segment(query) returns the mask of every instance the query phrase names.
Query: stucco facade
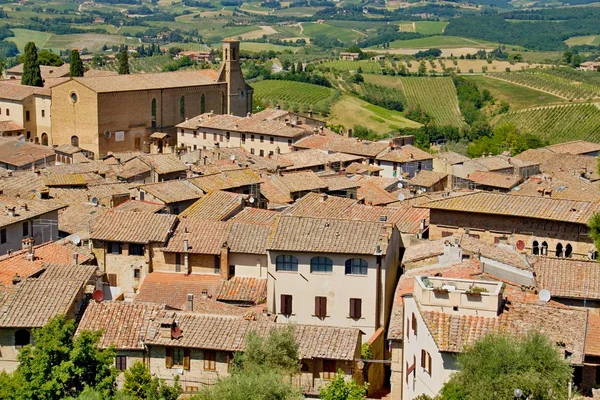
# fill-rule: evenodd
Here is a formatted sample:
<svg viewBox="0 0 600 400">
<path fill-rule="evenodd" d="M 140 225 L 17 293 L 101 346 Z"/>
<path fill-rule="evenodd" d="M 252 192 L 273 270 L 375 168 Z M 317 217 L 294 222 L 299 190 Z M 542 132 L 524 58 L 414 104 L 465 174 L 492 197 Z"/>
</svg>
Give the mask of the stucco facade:
<svg viewBox="0 0 600 400">
<path fill-rule="evenodd" d="M 26 220 L 22 220 L 18 222 L 0 227 L 1 230 L 6 232 L 0 235 L 0 254 L 4 255 L 10 250 L 14 251 L 21 250 L 22 246 L 22 240 L 27 237 L 33 237 L 34 241 L 36 245 L 59 239 L 58 228 L 58 211 L 52 211 Z"/>
</svg>

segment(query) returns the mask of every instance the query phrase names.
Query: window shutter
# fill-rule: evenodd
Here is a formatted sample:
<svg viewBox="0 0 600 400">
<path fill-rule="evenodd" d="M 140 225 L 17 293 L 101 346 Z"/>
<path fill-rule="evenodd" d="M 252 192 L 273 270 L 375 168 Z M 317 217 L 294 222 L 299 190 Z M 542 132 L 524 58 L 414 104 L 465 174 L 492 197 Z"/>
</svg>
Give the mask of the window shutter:
<svg viewBox="0 0 600 400">
<path fill-rule="evenodd" d="M 421 351 L 421 366 L 422 368 L 426 368 L 426 358 L 427 354 L 425 350 L 423 348 Z"/>
<path fill-rule="evenodd" d="M 166 368 L 172 368 L 173 364 L 173 348 L 166 347 L 166 353 L 165 364 Z"/>
<path fill-rule="evenodd" d="M 432 371 L 432 359 L 430 354 L 428 354 L 428 369 L 427 367 L 429 375 L 431 375 Z"/>
<path fill-rule="evenodd" d="M 114 287 L 118 286 L 117 285 L 117 275 L 115 274 L 108 274 L 108 278 L 109 286 Z"/>
<path fill-rule="evenodd" d="M 327 311 L 327 298 L 325 297 L 318 296 L 316 297 L 315 298 L 315 314 L 316 316 L 321 318 L 326 317 Z"/>
<path fill-rule="evenodd" d="M 287 315 L 293 314 L 292 313 L 292 296 L 290 295 L 281 295 L 281 313 Z"/>
<path fill-rule="evenodd" d="M 190 370 L 190 349 L 184 349 L 184 355 L 183 366 L 184 370 Z"/>
<path fill-rule="evenodd" d="M 327 298 L 325 297 L 321 297 L 321 315 L 323 318 L 327 316 Z"/>
<path fill-rule="evenodd" d="M 322 316 L 321 315 L 321 308 L 320 297 L 315 297 L 315 309 L 314 314 L 318 317 Z"/>
<path fill-rule="evenodd" d="M 361 317 L 361 316 L 362 299 L 352 298 L 354 299 L 350 299 L 350 317 L 356 319 L 362 318 Z"/>
</svg>

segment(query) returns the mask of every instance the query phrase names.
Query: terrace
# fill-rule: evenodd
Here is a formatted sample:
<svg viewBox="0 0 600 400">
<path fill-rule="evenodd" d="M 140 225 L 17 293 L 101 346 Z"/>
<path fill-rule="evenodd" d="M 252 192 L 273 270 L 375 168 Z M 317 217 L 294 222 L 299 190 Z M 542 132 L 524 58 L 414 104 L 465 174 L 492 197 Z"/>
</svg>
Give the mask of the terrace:
<svg viewBox="0 0 600 400">
<path fill-rule="evenodd" d="M 497 315 L 501 305 L 503 282 L 465 279 L 458 279 L 438 277 L 415 276 L 414 296 L 424 311 L 439 311 L 451 314 L 493 317 Z"/>
</svg>

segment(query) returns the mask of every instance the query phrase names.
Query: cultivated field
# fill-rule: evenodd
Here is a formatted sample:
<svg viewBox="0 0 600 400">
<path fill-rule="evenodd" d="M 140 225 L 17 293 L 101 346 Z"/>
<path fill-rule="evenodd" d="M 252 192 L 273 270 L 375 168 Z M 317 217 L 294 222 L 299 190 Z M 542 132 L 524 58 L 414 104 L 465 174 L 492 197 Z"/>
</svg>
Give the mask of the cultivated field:
<svg viewBox="0 0 600 400">
<path fill-rule="evenodd" d="M 123 36 L 116 35 L 94 34 L 80 34 L 54 35 L 50 36 L 43 47 L 56 50 L 77 48 L 80 49 L 86 48 L 91 52 L 99 52 L 106 43 L 109 46 L 116 44 L 116 45 L 123 44 L 138 46 L 140 45 L 140 40 L 133 38 L 127 38 Z"/>
<path fill-rule="evenodd" d="M 510 123 L 514 124 L 520 132 L 533 134 L 548 140 L 552 143 L 557 143 L 575 140 L 585 140 L 595 142 L 600 142 L 600 110 L 596 105 L 590 104 L 573 104 L 529 109 L 513 112 L 497 117 L 492 123 L 496 125 L 503 123 Z"/>
<path fill-rule="evenodd" d="M 399 79 L 406 97 L 408 106 L 415 104 L 419 106 L 428 114 L 433 118 L 433 123 L 437 125 L 449 125 L 459 127 L 463 126 L 464 124 L 460 111 L 455 87 L 450 77 L 438 77 L 434 78 L 420 77 L 402 77 L 397 79 Z"/>
<path fill-rule="evenodd" d="M 332 101 L 335 94 L 335 90 L 321 86 L 298 82 L 273 80 L 267 80 L 256 82 L 251 84 L 254 90 L 254 98 L 272 106 L 279 103 L 283 108 L 296 107 L 300 110 L 306 107 L 305 113 L 308 109 L 312 109 L 318 112 L 328 107 Z"/>
<path fill-rule="evenodd" d="M 600 98 L 600 85 L 592 84 L 569 79 L 553 74 L 540 71 L 521 72 L 499 73 L 489 74 L 490 77 L 507 81 L 549 93 L 567 100 L 582 100 Z"/>
</svg>

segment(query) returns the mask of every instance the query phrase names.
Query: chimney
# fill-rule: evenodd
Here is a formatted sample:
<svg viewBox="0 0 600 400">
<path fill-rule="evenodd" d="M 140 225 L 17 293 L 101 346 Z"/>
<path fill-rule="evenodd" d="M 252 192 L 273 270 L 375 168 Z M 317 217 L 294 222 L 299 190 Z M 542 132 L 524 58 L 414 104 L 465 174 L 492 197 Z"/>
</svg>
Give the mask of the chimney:
<svg viewBox="0 0 600 400">
<path fill-rule="evenodd" d="M 190 270 L 189 261 L 189 248 L 188 239 L 184 239 L 184 245 L 183 243 L 184 248 L 184 252 L 183 256 L 184 260 L 184 268 L 186 272 L 186 273 L 190 274 L 192 271 Z"/>
<path fill-rule="evenodd" d="M 22 204 L 22 208 L 24 211 L 28 211 L 28 207 L 27 203 L 23 203 L 25 204 Z"/>
<path fill-rule="evenodd" d="M 420 227 L 419 229 L 423 232 L 425 229 L 425 224 L 426 220 L 425 219 L 421 219 L 420 222 Z"/>
<path fill-rule="evenodd" d="M 313 118 L 313 112 L 311 108 L 310 110 L 309 108 L 308 113 L 309 118 Z"/>
<path fill-rule="evenodd" d="M 348 138 L 352 138 L 353 132 L 353 131 L 350 127 L 348 130 L 347 128 L 346 135 L 344 135 Z"/>
<path fill-rule="evenodd" d="M 78 253 L 74 252 L 72 257 L 73 259 L 73 265 L 77 266 L 78 264 Z"/>
<path fill-rule="evenodd" d="M 192 294 L 187 294 L 187 310 L 189 311 L 193 311 L 194 295 Z"/>
<path fill-rule="evenodd" d="M 220 254 L 220 275 L 222 279 L 229 280 L 230 276 L 229 275 L 229 248 L 227 242 L 224 242 L 221 249 Z"/>
<path fill-rule="evenodd" d="M 321 193 L 320 196 L 320 202 L 322 203 L 326 202 L 326 201 L 328 197 L 327 193 Z"/>
<path fill-rule="evenodd" d="M 188 239 L 184 239 L 183 244 L 184 252 L 188 252 L 189 250 L 189 244 Z"/>
<path fill-rule="evenodd" d="M 15 285 L 21 282 L 21 278 L 18 274 L 14 274 L 16 275 L 12 278 L 12 284 Z"/>
<path fill-rule="evenodd" d="M 276 110 L 280 110 L 280 105 L 276 105 L 275 108 Z"/>
<path fill-rule="evenodd" d="M 7 210 L 9 216 L 11 217 L 15 217 L 16 215 L 16 211 L 15 207 L 9 207 Z"/>
<path fill-rule="evenodd" d="M 34 239 L 31 237 L 27 237 L 22 240 L 22 250 L 27 250 L 29 254 L 33 252 L 34 243 Z"/>
</svg>

